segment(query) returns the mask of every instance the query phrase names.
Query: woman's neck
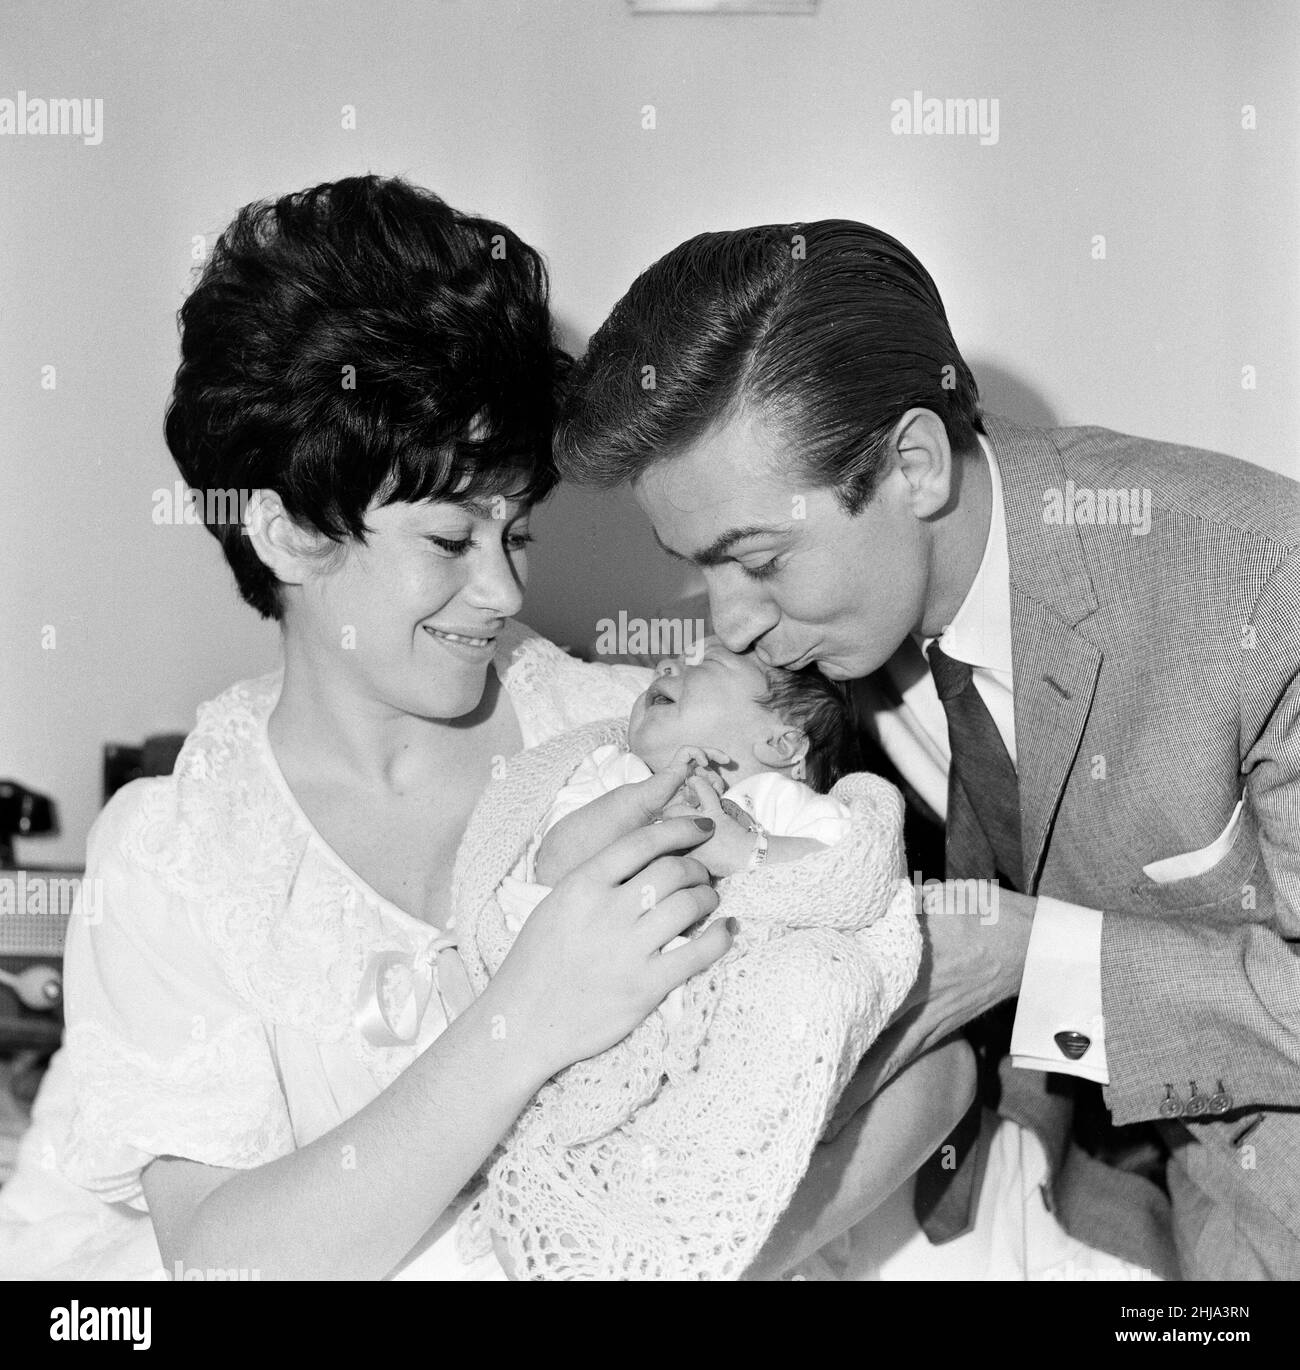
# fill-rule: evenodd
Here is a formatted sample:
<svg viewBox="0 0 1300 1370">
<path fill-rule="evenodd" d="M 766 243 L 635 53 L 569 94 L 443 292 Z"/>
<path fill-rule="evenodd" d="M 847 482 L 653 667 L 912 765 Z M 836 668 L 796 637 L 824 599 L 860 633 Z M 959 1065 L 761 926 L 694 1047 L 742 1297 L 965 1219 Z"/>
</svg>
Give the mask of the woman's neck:
<svg viewBox="0 0 1300 1370">
<path fill-rule="evenodd" d="M 470 715 L 450 720 L 432 719 L 411 714 L 366 691 L 357 680 L 320 667 L 287 634 L 284 641 L 284 679 L 280 695 L 268 721 L 268 734 L 278 759 L 288 769 L 308 768 L 314 782 L 339 779 L 368 788 L 404 793 L 438 783 L 450 755 L 461 748 L 465 730 L 492 715 L 500 685 L 493 669 L 488 671 L 482 700 Z"/>
</svg>

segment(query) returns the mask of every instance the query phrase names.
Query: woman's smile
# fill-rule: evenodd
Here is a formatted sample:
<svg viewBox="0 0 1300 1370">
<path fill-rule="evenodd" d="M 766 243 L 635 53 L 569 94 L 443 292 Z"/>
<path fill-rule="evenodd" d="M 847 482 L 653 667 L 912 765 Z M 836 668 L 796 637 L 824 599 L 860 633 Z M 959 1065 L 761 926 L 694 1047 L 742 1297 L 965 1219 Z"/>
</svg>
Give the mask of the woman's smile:
<svg viewBox="0 0 1300 1370">
<path fill-rule="evenodd" d="M 449 652 L 463 660 L 479 663 L 490 658 L 495 650 L 495 635 L 487 636 L 479 636 L 442 629 L 427 624 L 422 626 L 424 631 L 436 642 Z"/>
</svg>

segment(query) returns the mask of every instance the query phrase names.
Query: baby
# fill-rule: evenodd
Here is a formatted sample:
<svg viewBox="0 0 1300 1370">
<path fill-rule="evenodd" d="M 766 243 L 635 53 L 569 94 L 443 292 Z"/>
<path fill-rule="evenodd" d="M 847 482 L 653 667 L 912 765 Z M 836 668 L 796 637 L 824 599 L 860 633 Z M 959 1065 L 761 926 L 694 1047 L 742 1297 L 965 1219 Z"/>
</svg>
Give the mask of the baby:
<svg viewBox="0 0 1300 1370">
<path fill-rule="evenodd" d="M 764 864 L 797 861 L 842 839 L 850 823 L 850 809 L 827 792 L 842 773 L 856 768 L 845 699 L 839 688 L 814 672 L 795 673 L 762 665 L 755 656 L 734 654 L 710 638 L 695 665 L 682 658 L 661 665 L 659 674 L 633 706 L 628 723 L 628 751 L 611 744 L 591 752 L 558 794 L 523 859 L 498 892 L 512 932 L 563 876 L 627 831 L 632 821 L 652 821 L 661 816 L 703 816 L 715 821 L 715 835 L 691 852 L 718 879 Z"/>
<path fill-rule="evenodd" d="M 519 754 L 489 788 L 469 822 L 452 891 L 460 952 L 473 986 L 482 990 L 547 889 L 631 828 L 679 813 L 713 819 L 713 833 L 692 852 L 720 884 L 721 903 L 710 917 L 736 917 L 732 946 L 713 966 L 679 986 L 628 1037 L 596 1056 L 570 1066 L 544 1085 L 504 1140 L 461 1236 L 478 1251 L 487 1235 L 504 1269 L 522 1278 L 735 1279 L 752 1262 L 790 1199 L 840 1091 L 915 980 L 921 950 L 902 850 L 902 798 L 888 782 L 861 771 L 846 695 L 815 673 L 775 670 L 710 640 L 697 660 L 670 662 L 635 702 L 628 720 L 594 723 Z"/>
</svg>

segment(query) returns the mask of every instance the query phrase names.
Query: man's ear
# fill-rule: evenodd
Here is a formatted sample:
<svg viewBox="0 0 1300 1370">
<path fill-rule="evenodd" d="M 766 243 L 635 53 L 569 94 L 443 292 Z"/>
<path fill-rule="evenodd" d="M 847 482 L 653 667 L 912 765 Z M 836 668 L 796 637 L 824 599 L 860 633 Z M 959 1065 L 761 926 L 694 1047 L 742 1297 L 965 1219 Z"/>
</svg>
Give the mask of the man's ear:
<svg viewBox="0 0 1300 1370">
<path fill-rule="evenodd" d="M 802 730 L 795 728 L 786 728 L 753 745 L 752 749 L 755 759 L 766 768 L 792 769 L 805 758 L 809 747 L 809 739 Z"/>
<path fill-rule="evenodd" d="M 920 518 L 930 518 L 943 510 L 954 492 L 953 455 L 944 424 L 939 415 L 929 409 L 915 408 L 906 412 L 896 426 L 890 444 L 907 487 L 905 497 L 914 515 Z"/>
<path fill-rule="evenodd" d="M 323 541 L 328 542 L 324 535 L 303 527 L 294 521 L 285 508 L 279 495 L 273 490 L 259 489 L 252 492 L 245 508 L 243 530 L 259 558 L 283 585 L 301 585 L 312 569 L 318 566 Z"/>
</svg>

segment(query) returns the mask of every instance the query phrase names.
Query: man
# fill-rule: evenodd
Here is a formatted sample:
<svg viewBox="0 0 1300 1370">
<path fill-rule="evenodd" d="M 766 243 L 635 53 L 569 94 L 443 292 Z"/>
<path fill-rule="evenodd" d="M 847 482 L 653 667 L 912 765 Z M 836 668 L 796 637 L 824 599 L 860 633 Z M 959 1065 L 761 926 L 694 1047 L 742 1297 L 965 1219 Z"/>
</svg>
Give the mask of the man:
<svg viewBox="0 0 1300 1370">
<path fill-rule="evenodd" d="M 987 1011 L 1019 996 L 999 1107 L 1040 1134 L 1052 1168 L 1052 1208 L 1075 1236 L 1162 1273 L 1196 1277 L 1300 1277 L 1300 535 L 1300 486 L 1236 459 L 1089 428 L 1043 431 L 981 417 L 975 383 L 952 338 L 939 294 L 924 268 L 902 244 L 863 224 L 826 221 L 699 235 L 644 272 L 592 340 L 561 422 L 556 449 L 567 476 L 608 486 L 629 480 L 664 549 L 703 571 L 716 631 L 728 648 L 854 684 L 872 706 L 869 727 L 921 813 L 946 817 L 943 893 L 925 921 L 930 960 L 905 1014 L 863 1065 L 854 1100 L 866 1097 L 905 1063 L 973 1020 L 990 1065 L 999 1053 Z M 917 1187 L 932 1238 L 957 1234 L 969 1222 L 976 1149 L 960 1128 L 940 1170 L 927 1166 Z M 985 917 L 948 916 L 960 891 L 977 891 Z"/>
</svg>

